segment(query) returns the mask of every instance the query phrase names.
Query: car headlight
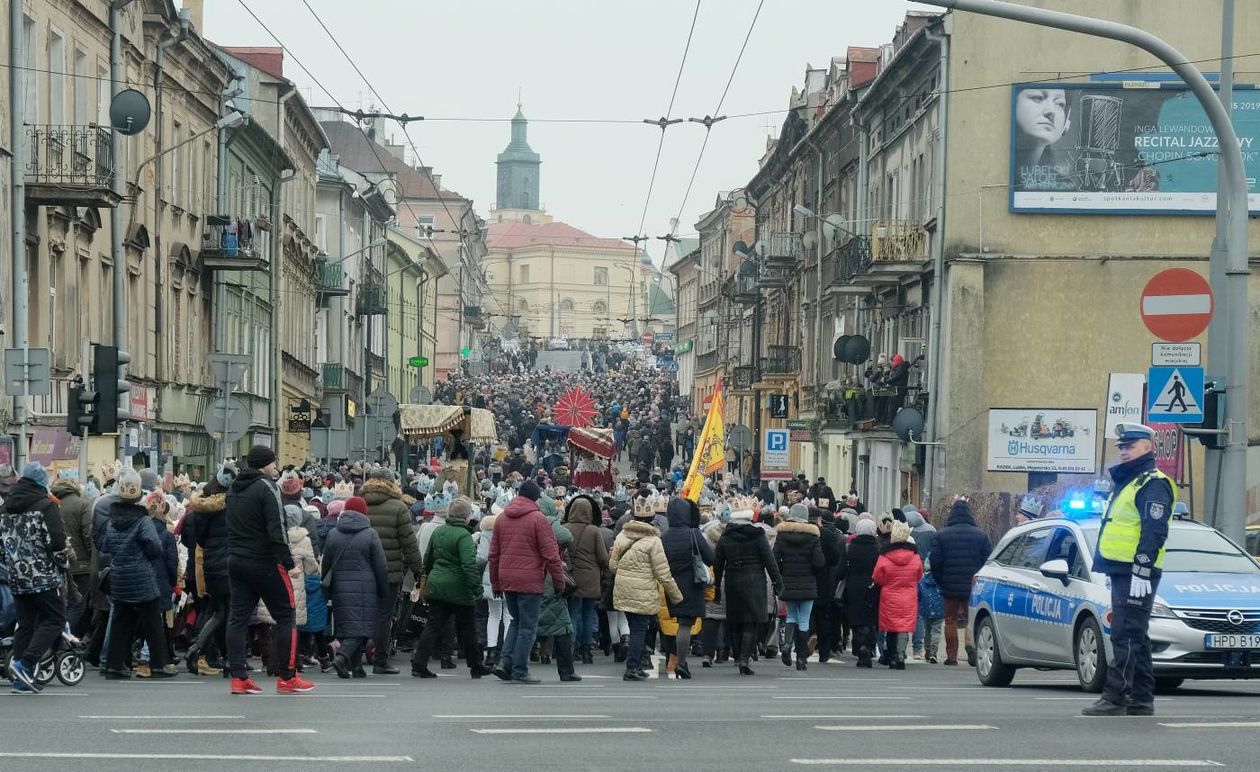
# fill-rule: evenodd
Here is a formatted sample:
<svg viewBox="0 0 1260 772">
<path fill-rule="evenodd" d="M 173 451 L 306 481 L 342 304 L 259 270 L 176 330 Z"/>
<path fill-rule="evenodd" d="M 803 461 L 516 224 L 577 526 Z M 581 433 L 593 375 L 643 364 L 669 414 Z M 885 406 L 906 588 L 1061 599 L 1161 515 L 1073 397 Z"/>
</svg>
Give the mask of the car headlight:
<svg viewBox="0 0 1260 772">
<path fill-rule="evenodd" d="M 1177 618 L 1171 609 L 1171 608 L 1162 602 L 1158 601 L 1155 601 L 1152 606 L 1151 617 L 1170 618 Z"/>
</svg>

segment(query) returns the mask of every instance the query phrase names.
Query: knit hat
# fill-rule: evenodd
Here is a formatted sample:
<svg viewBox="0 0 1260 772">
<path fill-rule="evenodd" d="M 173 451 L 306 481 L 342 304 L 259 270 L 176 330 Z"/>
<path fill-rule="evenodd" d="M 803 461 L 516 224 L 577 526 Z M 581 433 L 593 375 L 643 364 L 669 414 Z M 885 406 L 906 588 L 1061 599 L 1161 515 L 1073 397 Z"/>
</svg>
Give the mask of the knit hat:
<svg viewBox="0 0 1260 772">
<path fill-rule="evenodd" d="M 346 499 L 334 499 L 328 503 L 326 509 L 327 515 L 335 519 L 341 515 L 344 510 Z"/>
<path fill-rule="evenodd" d="M 282 494 L 292 497 L 297 495 L 301 492 L 302 484 L 301 479 L 295 471 L 290 470 L 283 473 L 279 480 L 279 488 Z"/>
<path fill-rule="evenodd" d="M 904 512 L 901 508 L 893 508 L 891 512 L 894 520 L 901 522 L 907 522 L 906 516 Z"/>
<path fill-rule="evenodd" d="M 273 449 L 263 445 L 254 445 L 247 454 L 246 463 L 249 468 L 256 470 L 260 470 L 275 462 L 277 457 Z"/>
<path fill-rule="evenodd" d="M 448 507 L 447 512 L 447 521 L 451 523 L 466 523 L 472 514 L 473 506 L 471 500 L 464 496 L 459 496 L 452 501 Z"/>
<path fill-rule="evenodd" d="M 787 514 L 787 519 L 796 522 L 807 522 L 809 515 L 809 507 L 798 502 L 790 507 Z"/>
<path fill-rule="evenodd" d="M 284 506 L 284 511 L 287 528 L 292 528 L 300 526 L 304 517 L 304 513 L 301 507 L 294 504 L 289 504 Z"/>
<path fill-rule="evenodd" d="M 139 474 L 142 486 L 145 491 L 150 491 L 156 489 L 159 485 L 159 479 L 155 470 L 148 468 L 140 470 Z"/>
<path fill-rule="evenodd" d="M 31 461 L 24 466 L 22 472 L 22 478 L 28 479 L 40 486 L 44 488 L 48 488 L 49 482 L 49 477 L 48 473 L 39 461 Z"/>
<path fill-rule="evenodd" d="M 905 542 L 910 540 L 911 530 L 907 524 L 896 520 L 893 524 L 891 532 L 891 542 Z"/>
<path fill-rule="evenodd" d="M 873 520 L 868 519 L 864 519 L 857 522 L 856 533 L 857 536 L 872 535 L 876 534 L 876 526 Z"/>
<path fill-rule="evenodd" d="M 367 502 L 361 497 L 357 496 L 353 496 L 345 500 L 344 511 L 347 512 L 353 511 L 365 515 L 367 514 Z"/>
<path fill-rule="evenodd" d="M 139 474 L 134 469 L 126 468 L 119 474 L 117 482 L 117 494 L 123 502 L 134 503 L 140 500 L 144 492 Z"/>
<path fill-rule="evenodd" d="M 542 491 L 539 485 L 531 479 L 522 483 L 519 490 L 520 495 L 532 501 L 538 501 L 542 494 Z"/>
<path fill-rule="evenodd" d="M 220 485 L 225 488 L 229 488 L 236 478 L 238 473 L 237 467 L 235 463 L 230 461 L 225 461 L 216 472 L 216 479 Z"/>
</svg>

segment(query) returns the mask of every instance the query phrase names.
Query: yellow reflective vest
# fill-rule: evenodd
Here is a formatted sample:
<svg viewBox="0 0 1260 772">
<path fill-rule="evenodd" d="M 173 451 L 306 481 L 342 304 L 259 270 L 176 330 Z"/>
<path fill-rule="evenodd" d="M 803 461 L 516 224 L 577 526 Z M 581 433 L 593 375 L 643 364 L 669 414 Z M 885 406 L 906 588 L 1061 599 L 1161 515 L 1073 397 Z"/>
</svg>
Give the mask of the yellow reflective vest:
<svg viewBox="0 0 1260 772">
<path fill-rule="evenodd" d="M 1108 507 L 1103 517 L 1098 549 L 1100 555 L 1107 560 L 1133 563 L 1141 536 L 1141 515 L 1136 505 L 1136 495 L 1144 485 L 1154 479 L 1162 479 L 1169 483 L 1173 498 L 1165 515 L 1170 518 L 1177 499 L 1177 487 L 1168 476 L 1158 469 L 1152 469 L 1141 474 L 1111 496 Z M 1165 550 L 1161 547 L 1155 562 L 1154 568 L 1162 568 Z"/>
</svg>

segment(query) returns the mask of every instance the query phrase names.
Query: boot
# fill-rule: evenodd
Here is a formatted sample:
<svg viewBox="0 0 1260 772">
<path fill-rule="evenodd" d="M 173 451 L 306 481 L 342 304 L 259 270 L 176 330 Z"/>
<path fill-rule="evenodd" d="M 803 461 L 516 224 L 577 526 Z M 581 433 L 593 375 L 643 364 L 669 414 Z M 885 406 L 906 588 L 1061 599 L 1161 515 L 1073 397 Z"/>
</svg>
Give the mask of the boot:
<svg viewBox="0 0 1260 772">
<path fill-rule="evenodd" d="M 788 623 L 784 626 L 783 633 L 783 644 L 781 652 L 781 660 L 784 666 L 791 666 L 792 662 L 792 647 L 794 642 L 798 637 L 797 633 L 798 627 L 796 623 Z"/>
<path fill-rule="evenodd" d="M 738 671 L 742 675 L 749 676 L 756 675 L 749 665 L 749 658 L 745 656 L 739 659 Z"/>
<path fill-rule="evenodd" d="M 626 660 L 628 645 L 628 635 L 621 635 L 619 644 L 613 644 L 614 656 L 614 661 L 617 663 L 622 663 Z"/>
<path fill-rule="evenodd" d="M 199 650 L 196 644 L 192 644 L 187 651 L 185 661 L 187 669 L 190 674 L 197 674 L 197 662 L 199 654 Z"/>
<path fill-rule="evenodd" d="M 490 647 L 486 649 L 485 663 L 487 667 L 492 668 L 497 664 L 499 655 L 499 647 Z"/>
<path fill-rule="evenodd" d="M 804 672 L 807 668 L 807 660 L 809 655 L 808 632 L 796 631 L 796 669 Z"/>
<path fill-rule="evenodd" d="M 196 674 L 202 676 L 216 676 L 222 673 L 221 669 L 211 666 L 204 655 L 197 656 L 195 665 L 196 669 Z M 193 661 L 190 657 L 189 662 Z"/>
<path fill-rule="evenodd" d="M 590 665 L 594 664 L 592 645 L 590 644 L 585 644 L 581 650 L 581 662 L 585 665 Z"/>
</svg>

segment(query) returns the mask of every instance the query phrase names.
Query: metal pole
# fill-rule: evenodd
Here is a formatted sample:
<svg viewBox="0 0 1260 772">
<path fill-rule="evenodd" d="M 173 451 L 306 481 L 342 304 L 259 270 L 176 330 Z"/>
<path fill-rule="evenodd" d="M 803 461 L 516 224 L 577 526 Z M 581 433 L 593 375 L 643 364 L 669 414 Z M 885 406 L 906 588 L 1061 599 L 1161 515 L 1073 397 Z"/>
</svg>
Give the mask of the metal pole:
<svg viewBox="0 0 1260 772">
<path fill-rule="evenodd" d="M 1216 134 L 1221 151 L 1219 173 L 1224 175 L 1228 197 L 1218 197 L 1216 217 L 1227 219 L 1222 231 L 1227 241 L 1223 255 L 1211 255 L 1215 263 L 1225 262 L 1223 283 L 1213 287 L 1225 318 L 1218 329 L 1228 339 L 1224 349 L 1227 364 L 1225 417 L 1226 443 L 1221 460 L 1220 513 L 1218 524 L 1226 535 L 1239 543 L 1244 542 L 1246 514 L 1246 466 L 1249 376 L 1247 316 L 1249 312 L 1248 285 L 1250 272 L 1247 253 L 1248 223 L 1247 185 L 1239 142 L 1226 109 L 1201 72 L 1181 52 L 1156 36 L 1131 26 L 1104 20 L 989 0 L 925 0 L 928 4 L 1004 18 L 1126 42 L 1153 54 L 1181 77 L 1199 101 Z"/>
<path fill-rule="evenodd" d="M 88 470 L 88 454 L 89 432 L 88 427 L 84 426 L 81 433 L 81 443 L 78 460 L 79 482 L 81 486 L 86 485 Z M 80 376 L 85 389 L 91 389 L 93 385 L 89 382 L 90 376 L 90 363 L 91 356 L 90 351 L 91 343 L 85 338 L 82 343 L 81 349 Z"/>
<path fill-rule="evenodd" d="M 939 458 L 937 454 L 938 424 L 940 398 L 939 386 L 942 369 L 940 361 L 946 276 L 944 250 L 945 220 L 946 131 L 948 124 L 949 85 L 949 36 L 944 31 L 935 37 L 929 28 L 929 39 L 935 39 L 939 47 L 938 81 L 939 85 L 938 134 L 933 173 L 933 196 L 936 209 L 936 229 L 932 246 L 933 274 L 932 296 L 929 311 L 931 316 L 928 350 L 928 400 L 926 420 L 924 479 L 921 503 L 930 508 L 942 477 L 937 470 Z M 982 215 L 983 194 L 981 190 L 981 243 L 983 239 Z"/>
<path fill-rule="evenodd" d="M 113 276 L 113 344 L 121 351 L 128 351 L 127 338 L 128 328 L 127 268 L 124 240 L 122 212 L 119 206 L 110 208 L 111 252 Z M 114 0 L 109 7 L 109 26 L 111 33 L 110 66 L 111 98 L 116 97 L 123 88 L 125 76 L 122 58 L 122 36 L 120 11 L 131 0 Z M 111 131 L 110 140 L 111 156 L 113 163 L 112 190 L 120 200 L 126 195 L 122 158 L 122 136 L 115 126 Z M 125 456 L 126 421 L 120 421 L 117 443 L 119 456 Z M 125 379 L 127 367 L 123 364 L 119 368 L 119 379 Z M 121 408 L 126 397 L 123 393 L 115 408 Z M 110 409 L 111 406 L 101 406 L 97 409 Z"/>
<path fill-rule="evenodd" d="M 822 326 L 821 320 L 823 238 L 823 193 L 824 157 L 822 149 L 815 144 L 814 148 L 817 154 L 817 171 L 815 209 L 816 261 L 816 275 L 812 363 L 812 378 L 814 390 L 814 410 L 816 417 L 822 391 L 821 380 L 823 349 L 821 345 Z M 816 437 L 812 451 L 813 467 L 813 478 L 817 479 L 820 474 L 820 465 L 821 445 L 820 438 Z"/>
<path fill-rule="evenodd" d="M 28 288 L 25 205 L 25 168 L 27 159 L 26 138 L 23 125 L 23 119 L 26 107 L 24 81 L 27 71 L 18 66 L 25 62 L 25 48 L 23 3 L 10 1 L 9 35 L 10 139 L 14 151 L 10 162 L 11 264 L 13 329 L 16 346 L 28 351 Z M 27 449 L 27 396 L 14 397 L 14 419 L 18 426 L 18 440 L 15 450 L 15 467 L 20 472 L 26 461 Z M 30 72 L 29 77 L 34 78 L 36 73 Z M 30 384 L 24 380 L 24 389 Z M 24 362 L 29 361 L 24 352 Z"/>
</svg>

